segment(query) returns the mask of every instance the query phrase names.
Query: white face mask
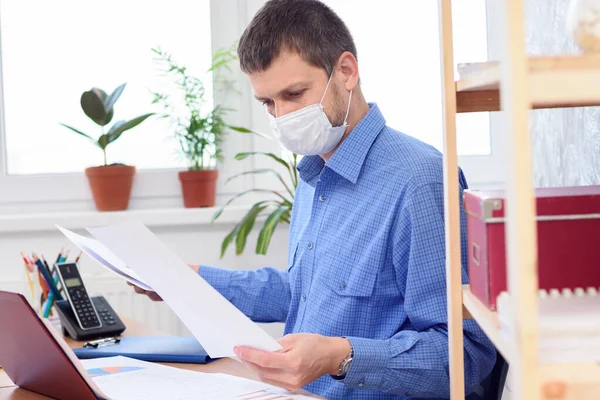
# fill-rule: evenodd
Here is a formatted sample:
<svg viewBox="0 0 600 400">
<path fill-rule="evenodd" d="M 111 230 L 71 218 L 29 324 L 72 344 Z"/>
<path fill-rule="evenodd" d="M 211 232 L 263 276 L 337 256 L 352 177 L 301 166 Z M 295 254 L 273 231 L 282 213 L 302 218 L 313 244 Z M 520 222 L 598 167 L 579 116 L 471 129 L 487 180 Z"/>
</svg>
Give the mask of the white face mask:
<svg viewBox="0 0 600 400">
<path fill-rule="evenodd" d="M 274 117 L 268 113 L 275 138 L 287 149 L 292 152 L 299 155 L 319 155 L 331 152 L 340 142 L 347 127 L 347 121 L 352 94 L 350 90 L 350 94 L 346 116 L 342 126 L 333 127 L 323 109 L 322 103 L 332 78 L 333 74 L 331 74 L 320 103 L 311 105 L 285 115 L 281 117 Z"/>
</svg>

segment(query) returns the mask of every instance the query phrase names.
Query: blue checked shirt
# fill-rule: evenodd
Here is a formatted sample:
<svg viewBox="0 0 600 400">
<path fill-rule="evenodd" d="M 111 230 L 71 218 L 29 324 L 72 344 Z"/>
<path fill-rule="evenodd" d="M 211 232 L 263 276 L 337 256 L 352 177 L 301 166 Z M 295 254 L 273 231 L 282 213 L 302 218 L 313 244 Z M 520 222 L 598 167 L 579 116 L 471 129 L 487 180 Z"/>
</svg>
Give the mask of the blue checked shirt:
<svg viewBox="0 0 600 400">
<path fill-rule="evenodd" d="M 357 125 L 327 163 L 317 156 L 303 158 L 298 167 L 301 179 L 297 189 L 290 227 L 288 267 L 285 271 L 265 267 L 256 271 L 232 271 L 202 266 L 199 273 L 244 313 L 256 322 L 285 321 L 285 334 L 305 332 L 349 338 L 354 350 L 354 359 L 345 378 L 337 380 L 326 374 L 304 388 L 328 399 L 391 399 L 424 398 L 447 399 L 449 395 L 449 356 L 448 352 L 442 155 L 434 148 L 386 126 L 385 120 L 375 103 L 370 105 L 370 111 Z M 464 322 L 465 377 L 467 391 L 473 391 L 491 371 L 495 360 L 495 349 L 473 320 Z M 466 228 L 463 212 L 463 282 L 467 283 L 466 264 Z M 467 184 L 460 171 L 460 184 L 464 190 Z"/>
</svg>

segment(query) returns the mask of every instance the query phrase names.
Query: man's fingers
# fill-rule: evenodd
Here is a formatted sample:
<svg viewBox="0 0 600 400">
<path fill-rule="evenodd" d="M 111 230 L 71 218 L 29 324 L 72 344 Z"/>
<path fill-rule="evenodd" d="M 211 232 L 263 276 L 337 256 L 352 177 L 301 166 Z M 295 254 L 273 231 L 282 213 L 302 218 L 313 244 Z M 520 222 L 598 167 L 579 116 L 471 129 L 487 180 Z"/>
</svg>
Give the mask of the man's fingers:
<svg viewBox="0 0 600 400">
<path fill-rule="evenodd" d="M 163 299 L 155 292 L 148 292 L 148 294 L 147 294 L 150 299 L 154 301 L 162 301 Z"/>
<path fill-rule="evenodd" d="M 139 287 L 134 285 L 133 287 L 135 292 L 139 294 L 146 294 L 146 291 L 143 289 Z"/>
<path fill-rule="evenodd" d="M 234 350 L 237 356 L 244 361 L 258 365 L 259 367 L 279 369 L 284 368 L 287 364 L 287 356 L 285 353 L 271 352 L 267 352 L 243 346 L 237 346 Z"/>
</svg>

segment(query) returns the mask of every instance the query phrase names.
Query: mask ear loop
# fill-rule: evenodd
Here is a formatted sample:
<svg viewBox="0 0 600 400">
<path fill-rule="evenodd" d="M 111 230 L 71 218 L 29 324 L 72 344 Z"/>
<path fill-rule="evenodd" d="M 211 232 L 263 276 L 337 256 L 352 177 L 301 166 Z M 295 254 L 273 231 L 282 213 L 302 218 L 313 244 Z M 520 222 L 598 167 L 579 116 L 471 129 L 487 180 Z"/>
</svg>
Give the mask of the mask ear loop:
<svg viewBox="0 0 600 400">
<path fill-rule="evenodd" d="M 332 74 L 331 74 L 327 84 L 323 95 L 319 104 L 321 105 L 322 108 L 322 103 L 324 99 L 326 94 L 332 78 L 333 76 L 333 71 Z"/>
<path fill-rule="evenodd" d="M 346 117 L 345 115 L 344 125 L 347 125 L 347 119 L 349 115 L 349 110 L 351 103 L 352 95 L 353 91 L 351 90 L 350 92 L 349 99 L 348 103 Z"/>
</svg>

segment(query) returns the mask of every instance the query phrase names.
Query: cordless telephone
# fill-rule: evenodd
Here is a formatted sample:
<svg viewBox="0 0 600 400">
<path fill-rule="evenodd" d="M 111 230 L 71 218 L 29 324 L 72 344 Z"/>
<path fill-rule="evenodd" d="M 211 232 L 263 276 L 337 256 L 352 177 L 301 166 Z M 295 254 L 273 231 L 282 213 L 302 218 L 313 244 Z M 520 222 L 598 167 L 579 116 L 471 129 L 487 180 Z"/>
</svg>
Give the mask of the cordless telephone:
<svg viewBox="0 0 600 400">
<path fill-rule="evenodd" d="M 79 327 L 84 330 L 88 330 L 101 327 L 102 322 L 94 305 L 84 285 L 76 264 L 74 263 L 56 264 L 59 277 L 69 303 L 77 320 Z"/>
</svg>

